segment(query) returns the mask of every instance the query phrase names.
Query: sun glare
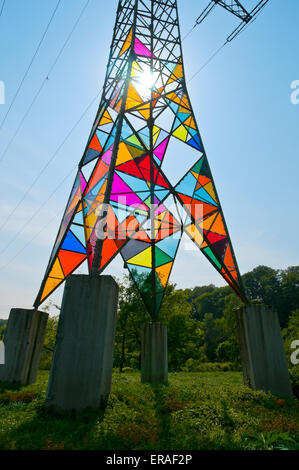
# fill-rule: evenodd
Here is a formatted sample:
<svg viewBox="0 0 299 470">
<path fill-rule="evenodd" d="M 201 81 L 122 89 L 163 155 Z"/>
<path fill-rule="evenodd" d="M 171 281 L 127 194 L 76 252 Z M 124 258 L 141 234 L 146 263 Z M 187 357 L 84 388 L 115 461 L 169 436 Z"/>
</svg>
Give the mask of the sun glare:
<svg viewBox="0 0 299 470">
<path fill-rule="evenodd" d="M 150 67 L 142 63 L 142 68 L 137 64 L 133 69 L 133 74 L 135 84 L 134 85 L 137 91 L 144 100 L 150 99 L 151 93 L 154 86 L 156 87 L 157 75 L 151 71 Z"/>
</svg>

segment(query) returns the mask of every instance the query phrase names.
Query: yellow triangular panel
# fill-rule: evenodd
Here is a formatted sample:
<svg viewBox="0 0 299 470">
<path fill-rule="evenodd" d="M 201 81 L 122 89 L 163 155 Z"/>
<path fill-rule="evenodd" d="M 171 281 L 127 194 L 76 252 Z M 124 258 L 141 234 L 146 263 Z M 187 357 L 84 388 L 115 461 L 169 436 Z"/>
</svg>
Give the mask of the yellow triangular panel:
<svg viewBox="0 0 299 470">
<path fill-rule="evenodd" d="M 197 129 L 195 121 L 192 115 L 184 121 L 184 124 L 196 130 Z"/>
<path fill-rule="evenodd" d="M 64 279 L 64 277 L 65 277 L 63 272 L 59 261 L 58 258 L 57 258 L 54 264 L 50 273 L 49 272 L 49 277 L 51 277 L 60 279 Z"/>
<path fill-rule="evenodd" d="M 121 142 L 119 145 L 119 148 L 117 156 L 116 166 L 117 166 L 128 161 L 133 159 L 133 158 L 127 147 L 125 143 Z"/>
<path fill-rule="evenodd" d="M 201 233 L 195 225 L 196 224 L 192 224 L 184 229 L 186 232 L 192 240 L 193 241 L 194 241 L 199 248 L 201 248 L 203 240 L 203 237 Z"/>
<path fill-rule="evenodd" d="M 140 77 L 140 76 L 143 72 L 142 68 L 139 65 L 135 60 L 132 65 L 131 76 L 131 77 L 135 78 L 133 77 Z"/>
<path fill-rule="evenodd" d="M 150 104 L 142 104 L 142 106 L 140 106 L 135 110 L 138 111 L 145 119 L 149 119 L 150 115 Z"/>
<path fill-rule="evenodd" d="M 93 211 L 92 213 L 85 218 L 85 223 L 86 239 L 89 240 L 91 233 L 94 227 L 97 220 L 97 217 Z"/>
<path fill-rule="evenodd" d="M 131 45 L 132 41 L 132 32 L 133 34 L 132 27 L 127 37 L 126 41 L 125 41 L 121 50 L 119 54 L 119 57 L 129 49 Z"/>
<path fill-rule="evenodd" d="M 60 279 L 48 278 L 45 284 L 45 286 L 41 297 L 41 301 L 47 297 L 47 295 L 51 293 L 57 286 L 63 282 L 63 279 Z"/>
<path fill-rule="evenodd" d="M 106 110 L 103 115 L 100 121 L 99 126 L 100 126 L 113 122 L 113 121 L 108 111 Z"/>
<path fill-rule="evenodd" d="M 152 250 L 150 246 L 149 248 L 148 248 L 135 256 L 127 261 L 129 264 L 133 264 L 145 267 L 151 267 L 152 265 Z"/>
<path fill-rule="evenodd" d="M 157 140 L 159 136 L 161 129 L 159 127 L 155 126 L 153 128 L 153 145 L 155 146 Z"/>
<path fill-rule="evenodd" d="M 132 84 L 133 83 L 130 83 L 127 96 L 126 105 L 125 109 L 127 110 L 135 107 L 144 102 L 137 92 Z"/>
<path fill-rule="evenodd" d="M 172 74 L 167 83 L 168 84 L 173 83 L 171 82 L 176 81 L 183 77 L 183 69 L 181 61 L 181 59 L 180 57 L 179 62 L 176 66 Z"/>
<path fill-rule="evenodd" d="M 184 126 L 182 125 L 181 125 L 173 132 L 173 136 L 174 136 L 181 140 L 185 142 L 188 134 L 188 132 Z"/>
<path fill-rule="evenodd" d="M 214 202 L 218 202 L 216 196 L 212 182 L 208 183 L 208 184 L 204 186 L 205 191 L 207 191 L 210 196 L 216 201 Z"/>
</svg>

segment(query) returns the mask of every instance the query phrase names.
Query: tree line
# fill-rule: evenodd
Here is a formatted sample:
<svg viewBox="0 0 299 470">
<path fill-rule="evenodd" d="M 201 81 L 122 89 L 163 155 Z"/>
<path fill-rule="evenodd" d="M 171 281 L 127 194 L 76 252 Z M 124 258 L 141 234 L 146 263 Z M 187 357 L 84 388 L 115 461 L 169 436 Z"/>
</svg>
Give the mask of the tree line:
<svg viewBox="0 0 299 470">
<path fill-rule="evenodd" d="M 208 363 L 213 370 L 211 363 L 223 364 L 223 369 L 225 363 L 229 369 L 240 368 L 240 359 L 235 316 L 235 310 L 243 304 L 240 300 L 231 290 L 229 286 L 217 287 L 212 285 L 197 287 L 190 289 L 176 289 L 175 285 L 171 284 L 167 287 L 160 315 L 160 321 L 168 325 L 169 366 L 170 370 L 204 370 Z M 290 267 L 284 270 L 276 270 L 266 266 L 259 266 L 242 276 L 247 298 L 273 306 L 278 313 L 285 344 L 289 345 L 292 339 L 299 339 L 299 266 Z M 141 325 L 151 320 L 132 281 L 126 276 L 120 284 L 120 297 L 115 346 L 115 365 L 121 372 L 125 368 L 140 368 Z"/>
<path fill-rule="evenodd" d="M 202 286 L 186 289 L 177 289 L 174 284 L 168 284 L 160 313 L 160 321 L 168 325 L 169 371 L 184 370 L 188 371 L 241 369 L 241 367 L 235 317 L 235 310 L 243 304 L 229 287 L 216 287 L 212 285 Z M 288 359 L 292 341 L 299 339 L 299 266 L 288 267 L 284 270 L 276 270 L 266 266 L 259 266 L 242 276 L 244 285 L 248 298 L 273 306 L 278 312 Z M 120 291 L 114 354 L 114 367 L 121 371 L 140 368 L 141 330 L 142 324 L 151 320 L 135 286 L 127 275 L 122 280 L 118 280 Z M 59 316 L 49 318 L 44 348 L 40 368 L 50 369 Z M 5 326 L 0 324 L 0 338 L 3 337 Z M 44 308 L 49 311 L 49 304 Z"/>
</svg>

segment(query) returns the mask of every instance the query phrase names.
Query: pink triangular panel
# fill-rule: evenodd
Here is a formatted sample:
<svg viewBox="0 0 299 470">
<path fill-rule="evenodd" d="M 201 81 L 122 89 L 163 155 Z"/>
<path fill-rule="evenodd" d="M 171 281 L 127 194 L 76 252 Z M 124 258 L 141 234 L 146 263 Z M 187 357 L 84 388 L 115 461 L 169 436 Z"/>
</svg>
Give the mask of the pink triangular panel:
<svg viewBox="0 0 299 470">
<path fill-rule="evenodd" d="M 113 144 L 103 155 L 101 159 L 103 161 L 108 165 L 110 165 L 111 161 L 112 154 L 113 150 Z"/>
<path fill-rule="evenodd" d="M 134 49 L 136 54 L 148 57 L 155 57 L 149 50 L 146 46 L 144 46 L 138 38 L 135 38 L 135 44 Z"/>
<path fill-rule="evenodd" d="M 87 184 L 84 177 L 82 173 L 80 171 L 81 190 L 82 192 L 83 193 L 85 189 Z"/>
<path fill-rule="evenodd" d="M 142 201 L 132 190 L 117 174 L 115 174 L 112 186 L 111 198 L 110 199 L 114 201 L 122 203 L 128 206 L 138 206 L 138 208 L 141 204 L 143 208 L 147 210 L 149 208 L 144 205 Z"/>
<path fill-rule="evenodd" d="M 166 138 L 154 151 L 154 153 L 160 161 L 162 161 L 169 139 L 170 138 Z"/>
</svg>

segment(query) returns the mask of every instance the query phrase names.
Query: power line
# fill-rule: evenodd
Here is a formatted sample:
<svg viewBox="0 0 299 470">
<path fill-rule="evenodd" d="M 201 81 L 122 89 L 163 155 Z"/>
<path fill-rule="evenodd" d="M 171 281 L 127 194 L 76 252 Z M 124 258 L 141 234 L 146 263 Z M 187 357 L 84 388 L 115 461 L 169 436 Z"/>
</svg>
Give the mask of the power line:
<svg viewBox="0 0 299 470">
<path fill-rule="evenodd" d="M 207 60 L 200 68 L 187 82 L 188 83 L 201 73 L 205 68 L 220 52 L 225 46 L 229 44 L 238 36 L 244 32 L 255 22 L 259 15 L 260 15 L 267 4 L 265 4 L 263 8 L 256 15 L 252 20 L 252 21 L 245 25 L 239 32 L 237 36 L 233 36 L 230 40 L 231 35 L 227 38 L 226 42 L 221 45 Z M 189 32 L 185 37 L 186 38 L 192 31 L 195 28 L 196 24 L 195 25 Z M 235 32 L 234 30 L 232 34 Z"/>
<path fill-rule="evenodd" d="M 0 159 L 0 163 L 2 162 L 10 147 L 14 141 L 18 134 L 22 126 L 30 112 L 37 99 L 41 92 L 47 80 L 45 78 L 30 104 L 22 118 L 15 132 L 5 148 L 1 155 Z"/>
<path fill-rule="evenodd" d="M 3 0 L 3 2 L 1 6 L 0 15 L 1 18 L 3 11 L 5 4 L 6 0 Z"/>
<path fill-rule="evenodd" d="M 100 91 L 88 106 L 77 122 L 72 128 L 58 148 L 36 178 L 35 179 L 22 198 L 9 215 L 4 224 L 0 227 L 0 231 L 12 216 L 36 183 L 42 174 L 46 169 L 68 139 L 74 130 L 81 121 L 87 112 L 98 97 L 100 93 Z M 59 184 L 46 200 L 42 203 L 27 222 L 23 226 L 15 236 L 0 253 L 2 254 L 28 225 L 53 196 L 71 174 L 76 167 L 74 167 L 69 174 L 65 176 Z M 54 62 L 46 78 L 34 98 L 21 123 L 28 114 L 41 91 L 50 73 L 51 73 L 74 31 L 90 0 L 88 0 L 82 10 L 74 26 Z M 56 214 L 54 218 L 43 227 L 9 262 L 0 268 L 0 271 L 12 263 L 19 255 L 22 252 L 29 246 L 40 233 L 48 227 L 53 220 L 57 218 L 59 214 Z M 227 41 L 218 48 L 192 77 L 188 81 L 188 83 L 196 77 L 216 56 L 230 41 Z M 195 25 L 182 40 L 184 41 L 189 36 L 195 27 Z M 242 30 L 245 31 L 255 20 L 257 17 L 249 24 Z M 61 0 L 59 1 L 55 9 L 57 9 Z M 4 6 L 2 5 L 2 11 Z"/>
<path fill-rule="evenodd" d="M 192 33 L 196 26 L 195 24 L 182 39 L 181 43 L 185 41 L 190 34 Z"/>
<path fill-rule="evenodd" d="M 55 8 L 45 29 L 37 47 L 28 66 L 22 79 L 18 87 L 10 105 L 0 125 L 1 130 L 17 98 L 25 80 L 29 72 L 36 57 L 43 42 L 51 24 L 54 18 L 59 6 L 62 0 L 58 0 L 58 1 Z"/>
<path fill-rule="evenodd" d="M 27 196 L 41 176 L 45 171 L 57 155 L 63 146 L 69 138 L 75 129 L 85 116 L 91 107 L 100 95 L 101 91 L 99 91 L 89 104 L 80 117 L 76 122 L 63 140 L 62 142 L 47 162 L 36 177 L 17 204 L 14 208 L 9 214 L 5 221 L 0 228 L 1 231 L 5 227 L 7 223 L 15 213 Z M 6 246 L 5 249 L 6 251 Z"/>
<path fill-rule="evenodd" d="M 52 65 L 47 75 L 47 78 L 50 78 L 49 77 L 56 65 L 61 55 L 71 38 L 74 32 L 90 2 L 90 0 L 87 0 L 79 14 L 79 15 L 72 28 L 63 45 L 57 56 Z"/>
<path fill-rule="evenodd" d="M 226 42 L 220 46 L 207 60 L 200 68 L 197 72 L 196 71 L 192 77 L 186 82 L 189 83 L 204 70 L 204 69 L 219 53 L 228 43 L 229 42 Z"/>
<path fill-rule="evenodd" d="M 88 5 L 90 2 L 90 0 L 87 0 L 70 32 L 61 48 L 58 53 L 46 76 L 41 84 L 40 88 L 39 88 L 22 118 L 18 127 L 2 153 L 0 159 L 0 164 L 7 153 L 7 152 L 17 136 L 22 126 L 36 101 L 45 85 L 49 79 L 50 76 L 57 63 L 73 34 Z"/>
<path fill-rule="evenodd" d="M 51 224 L 57 217 L 62 215 L 62 212 L 61 212 L 57 214 L 49 221 L 48 221 L 46 225 L 29 240 L 13 257 L 5 264 L 0 267 L 0 271 L 1 271 L 10 265 L 14 260 L 18 258 L 18 257 L 34 240 Z"/>
<path fill-rule="evenodd" d="M 51 194 L 48 197 L 38 208 L 15 235 L 14 237 L 10 239 L 9 243 L 0 251 L 0 254 L 4 253 L 9 247 L 18 237 L 31 222 L 35 217 L 56 193 L 58 190 L 63 184 L 71 175 L 76 168 L 76 166 L 72 168 L 72 169 L 61 181 L 55 188 Z"/>
<path fill-rule="evenodd" d="M 239 30 L 237 34 L 236 33 L 238 28 L 233 31 L 227 38 L 225 43 L 220 46 L 207 60 L 200 68 L 187 82 L 188 83 L 201 73 L 205 68 L 220 52 L 226 45 L 230 43 L 238 36 L 245 31 L 255 22 L 259 15 L 263 12 L 269 1 L 267 0 L 260 9 L 256 11 L 251 21 L 245 25 Z M 182 42 L 192 33 L 196 26 L 200 24 L 212 10 L 216 4 L 216 2 L 205 15 L 200 22 L 196 21 L 194 25 L 184 37 Z M 209 6 L 202 12 L 205 13 Z M 256 10 L 257 6 L 256 8 L 252 11 Z"/>
</svg>

